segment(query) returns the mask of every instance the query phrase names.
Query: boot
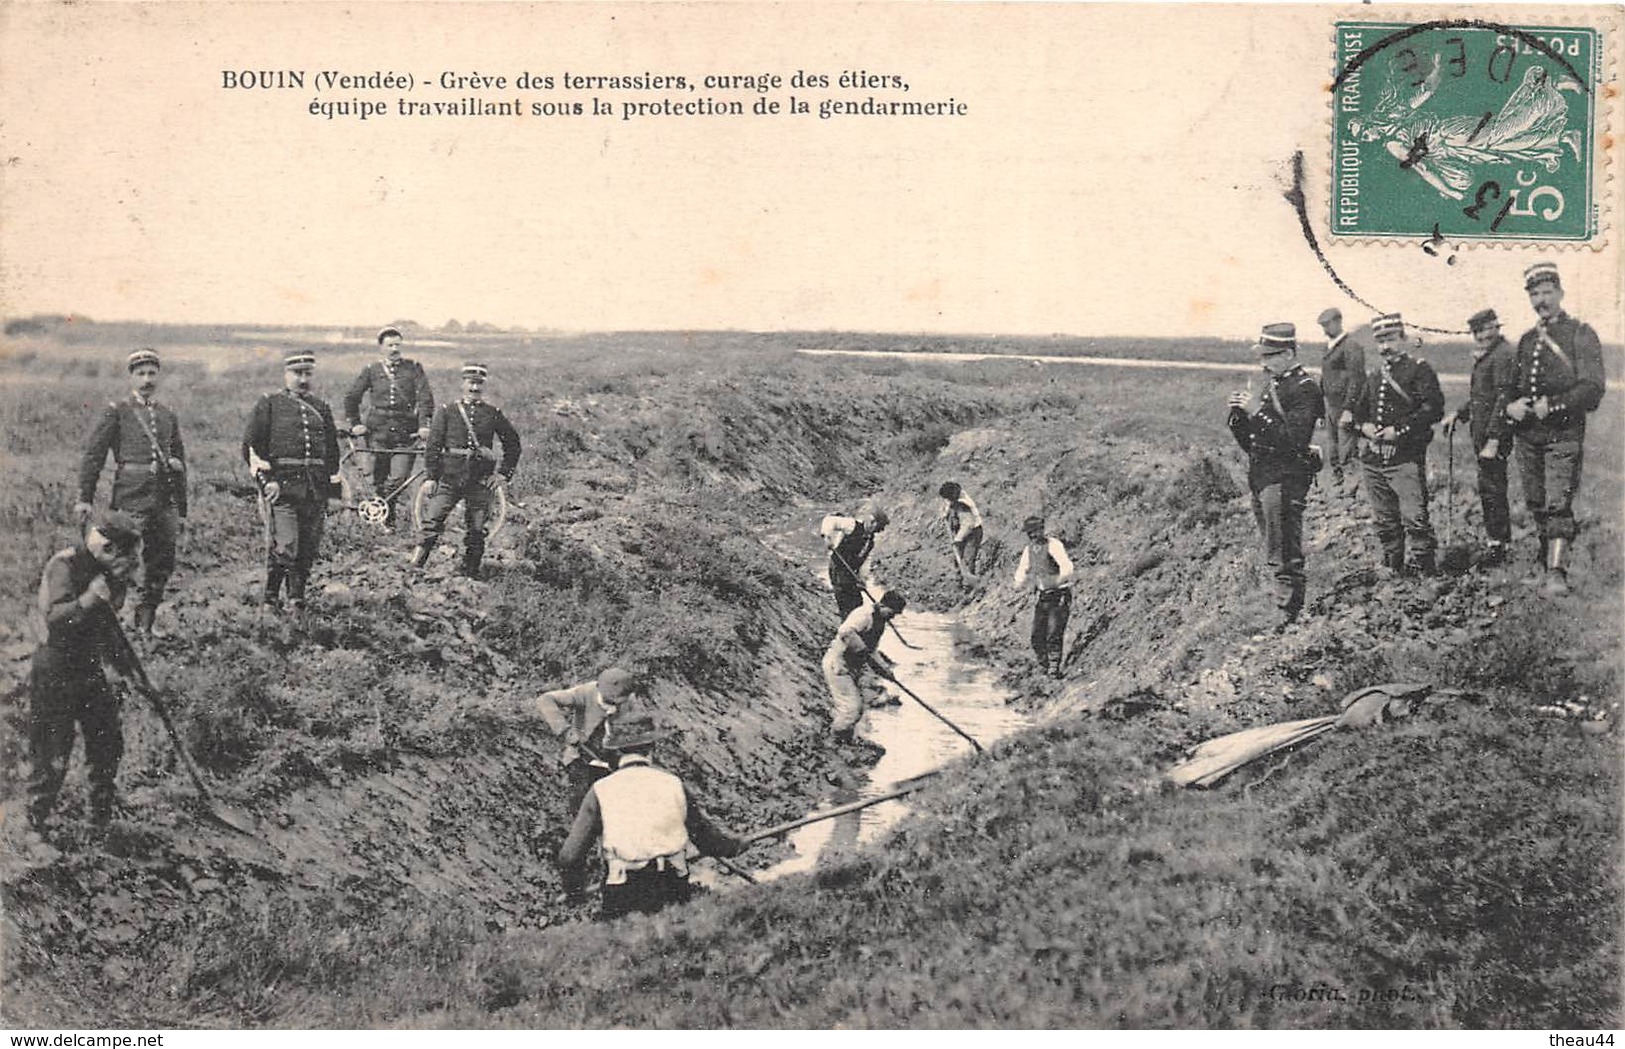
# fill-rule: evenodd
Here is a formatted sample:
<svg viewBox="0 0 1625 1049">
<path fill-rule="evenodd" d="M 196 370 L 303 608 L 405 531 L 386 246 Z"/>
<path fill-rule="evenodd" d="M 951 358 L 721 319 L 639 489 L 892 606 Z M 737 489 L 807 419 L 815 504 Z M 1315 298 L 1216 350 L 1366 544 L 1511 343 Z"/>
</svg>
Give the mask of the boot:
<svg viewBox="0 0 1625 1049">
<path fill-rule="evenodd" d="M 1051 652 L 1049 656 L 1050 668 L 1050 676 L 1057 679 L 1064 677 L 1063 664 L 1063 652 L 1058 648 Z"/>
<path fill-rule="evenodd" d="M 155 607 L 143 603 L 137 605 L 134 611 L 134 623 L 138 633 L 150 637 L 154 634 Z"/>
<path fill-rule="evenodd" d="M 1569 592 L 1565 561 L 1569 540 L 1558 538 L 1550 539 L 1547 563 L 1547 572 L 1543 592 L 1549 596 L 1560 596 Z"/>
<path fill-rule="evenodd" d="M 1410 568 L 1411 573 L 1427 577 L 1437 576 L 1438 572 L 1434 553 L 1418 555 Z"/>
<path fill-rule="evenodd" d="M 1505 541 L 1497 540 L 1489 540 L 1479 560 L 1480 565 L 1486 567 L 1493 567 L 1502 565 L 1506 562 L 1508 555 L 1508 545 Z"/>
<path fill-rule="evenodd" d="M 471 531 L 465 541 L 464 553 L 459 569 L 459 574 L 472 579 L 479 579 L 484 550 L 484 537 L 481 531 Z"/>
<path fill-rule="evenodd" d="M 291 610 L 296 614 L 302 613 L 306 606 L 306 592 L 308 577 L 308 570 L 296 568 L 288 572 L 287 589 Z"/>
<path fill-rule="evenodd" d="M 410 567 L 421 569 L 425 567 L 436 541 L 433 537 L 424 537 L 414 548 L 409 560 Z"/>
<path fill-rule="evenodd" d="M 115 798 L 114 792 L 111 788 L 99 789 L 93 786 L 90 799 L 90 820 L 93 827 L 99 830 L 106 828 L 112 820 Z"/>
<path fill-rule="evenodd" d="M 280 608 L 282 603 L 281 593 L 283 582 L 286 576 L 286 569 L 279 567 L 271 567 L 267 570 L 263 593 L 263 604 L 269 607 Z"/>
</svg>

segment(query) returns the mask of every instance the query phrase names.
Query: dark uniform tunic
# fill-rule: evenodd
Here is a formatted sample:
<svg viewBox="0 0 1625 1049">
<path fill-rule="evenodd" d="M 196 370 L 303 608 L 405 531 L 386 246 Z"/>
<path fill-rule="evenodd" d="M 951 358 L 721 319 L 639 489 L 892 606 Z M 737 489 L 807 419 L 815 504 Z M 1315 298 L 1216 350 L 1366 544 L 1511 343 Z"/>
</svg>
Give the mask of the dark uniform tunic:
<svg viewBox="0 0 1625 1049">
<path fill-rule="evenodd" d="M 1507 463 L 1512 451 L 1509 422 L 1504 413 L 1508 392 L 1514 385 L 1516 353 L 1511 343 L 1502 337 L 1474 361 L 1468 399 L 1457 412 L 1457 421 L 1468 423 L 1478 471 L 1478 488 L 1486 532 L 1490 539 L 1501 543 L 1510 542 L 1510 521 L 1507 490 Z M 1497 440 L 1497 455 L 1488 459 L 1476 456 L 1492 438 Z"/>
<path fill-rule="evenodd" d="M 1303 605 L 1305 589 L 1304 558 L 1302 551 L 1302 518 L 1314 470 L 1308 450 L 1316 422 L 1323 415 L 1323 391 L 1299 364 L 1272 378 L 1253 413 L 1232 406 L 1227 422 L 1235 441 L 1249 456 L 1249 485 L 1255 518 L 1264 541 L 1267 561 L 1276 582 L 1277 605 L 1294 617 Z"/>
<path fill-rule="evenodd" d="M 1378 371 L 1368 374 L 1348 406 L 1357 428 L 1368 422 L 1380 428 L 1394 427 L 1397 435 L 1392 439 L 1368 439 L 1362 461 L 1368 496 L 1372 504 L 1377 532 L 1384 551 L 1385 564 L 1397 570 L 1406 566 L 1432 571 L 1436 545 L 1429 517 L 1425 478 L 1425 459 L 1434 424 L 1444 417 L 1444 399 L 1435 371 L 1426 361 L 1398 351 L 1384 359 Z"/>
<path fill-rule="evenodd" d="M 336 493 L 335 481 L 339 468 L 337 433 L 330 407 L 320 399 L 287 391 L 262 396 L 253 409 L 242 443 L 242 458 L 254 468 L 257 461 L 269 466 L 255 475 L 262 485 L 274 480 L 281 490 L 278 500 L 272 505 L 268 549 L 268 598 L 272 599 L 285 574 L 291 599 L 303 600 L 309 571 L 318 553 L 323 532 L 327 498 Z"/>
<path fill-rule="evenodd" d="M 141 607 L 156 610 L 174 570 L 179 521 L 188 514 L 184 446 L 175 412 L 154 400 L 143 401 L 133 393 L 125 400 L 109 403 L 97 421 L 79 465 L 79 502 L 93 505 L 98 480 L 110 451 L 116 464 L 109 507 L 134 514 L 142 523 L 142 564 Z M 182 461 L 181 470 L 170 469 L 170 458 Z"/>
<path fill-rule="evenodd" d="M 1526 503 L 1535 520 L 1541 539 L 1572 539 L 1576 531 L 1571 505 L 1580 483 L 1587 412 L 1597 409 L 1605 390 L 1605 374 L 1598 335 L 1590 326 L 1561 311 L 1551 322 L 1538 325 L 1523 335 L 1517 347 L 1512 387 L 1505 391 L 1507 400 L 1546 397 L 1552 409 L 1543 421 L 1530 411 L 1521 422 L 1510 423 L 1517 440 L 1517 454 Z"/>
<path fill-rule="evenodd" d="M 495 471 L 505 483 L 511 480 L 522 450 L 518 433 L 500 410 L 485 402 L 471 403 L 461 400 L 436 410 L 426 447 L 425 466 L 428 479 L 439 483 L 428 503 L 420 545 L 426 549 L 437 543 L 451 510 L 462 500 L 465 510 L 465 546 L 463 568 L 477 569 L 483 554 L 492 490 L 485 484 Z M 503 448 L 499 465 L 492 442 L 499 437 Z"/>
<path fill-rule="evenodd" d="M 393 365 L 386 360 L 369 363 L 350 387 L 344 399 L 345 416 L 351 428 L 361 422 L 361 403 L 370 395 L 370 409 L 366 419 L 371 445 L 376 448 L 398 448 L 412 446 L 418 429 L 429 427 L 434 409 L 433 392 L 422 366 L 413 360 L 403 358 Z M 383 455 L 373 456 L 373 481 L 379 497 L 397 491 L 411 474 L 414 455 L 409 454 Z"/>
<path fill-rule="evenodd" d="M 104 664 L 127 673 L 122 646 L 116 642 L 116 610 L 123 602 L 126 589 L 82 544 L 55 554 L 44 569 L 37 601 L 46 623 L 46 638 L 33 652 L 30 674 L 31 695 L 30 738 L 33 769 L 28 783 L 30 819 L 40 826 L 53 809 L 65 777 L 77 726 L 83 730 L 93 813 L 105 818 L 114 801 L 114 781 L 123 750 L 118 698 L 105 677 Z M 92 582 L 106 573 L 113 603 L 82 607 L 78 601 Z"/>
</svg>

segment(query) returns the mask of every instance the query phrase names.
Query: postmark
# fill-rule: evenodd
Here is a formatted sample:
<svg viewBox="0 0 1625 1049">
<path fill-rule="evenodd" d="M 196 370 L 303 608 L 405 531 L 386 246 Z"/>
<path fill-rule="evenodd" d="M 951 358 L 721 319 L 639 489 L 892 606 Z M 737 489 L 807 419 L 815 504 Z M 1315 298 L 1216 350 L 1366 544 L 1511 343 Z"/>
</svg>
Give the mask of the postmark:
<svg viewBox="0 0 1625 1049">
<path fill-rule="evenodd" d="M 1332 86 L 1330 232 L 1337 238 L 1428 238 L 1434 241 L 1585 244 L 1600 236 L 1597 133 L 1600 111 L 1597 92 L 1605 43 L 1596 27 L 1568 25 L 1503 25 L 1475 19 L 1431 22 L 1345 21 L 1336 22 L 1336 77 Z"/>
</svg>

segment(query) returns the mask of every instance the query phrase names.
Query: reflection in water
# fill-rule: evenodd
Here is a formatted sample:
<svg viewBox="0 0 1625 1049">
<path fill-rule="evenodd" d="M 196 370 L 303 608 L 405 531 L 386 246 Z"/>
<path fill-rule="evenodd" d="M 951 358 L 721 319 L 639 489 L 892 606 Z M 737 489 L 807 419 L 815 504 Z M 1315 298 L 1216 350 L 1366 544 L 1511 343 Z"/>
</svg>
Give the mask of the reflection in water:
<svg viewBox="0 0 1625 1049">
<path fill-rule="evenodd" d="M 943 614 L 909 611 L 896 618 L 897 629 L 918 651 L 906 647 L 888 630 L 880 650 L 895 662 L 897 678 L 985 747 L 1027 724 L 1026 719 L 1005 705 L 1009 696 L 994 683 L 988 669 L 957 659 L 952 642 L 952 618 Z M 895 785 L 971 753 L 971 745 L 904 694 L 887 684 L 902 704 L 868 711 L 861 734 L 885 747 L 886 752 L 857 789 L 839 791 L 824 799 L 819 809 L 885 793 Z M 797 855 L 755 875 L 764 881 L 812 868 L 823 851 L 845 849 L 874 840 L 907 813 L 907 798 L 880 803 L 872 807 L 803 827 L 787 836 Z"/>
</svg>

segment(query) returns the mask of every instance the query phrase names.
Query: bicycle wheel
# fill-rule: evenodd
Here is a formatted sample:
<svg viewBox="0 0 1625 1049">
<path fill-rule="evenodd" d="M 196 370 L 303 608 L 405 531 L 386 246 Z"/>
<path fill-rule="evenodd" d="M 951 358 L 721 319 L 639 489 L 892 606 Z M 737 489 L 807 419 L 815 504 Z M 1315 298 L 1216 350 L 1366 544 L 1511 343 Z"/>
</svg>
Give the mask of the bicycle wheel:
<svg viewBox="0 0 1625 1049">
<path fill-rule="evenodd" d="M 488 541 L 497 535 L 505 523 L 509 509 L 509 502 L 504 484 L 499 484 L 494 490 L 486 531 Z M 420 483 L 417 487 L 412 500 L 412 514 L 414 525 L 421 532 L 427 517 L 429 497 L 425 493 L 425 486 Z M 447 521 L 445 530 L 447 534 L 462 531 L 462 518 L 460 514 L 455 514 Z"/>
</svg>

